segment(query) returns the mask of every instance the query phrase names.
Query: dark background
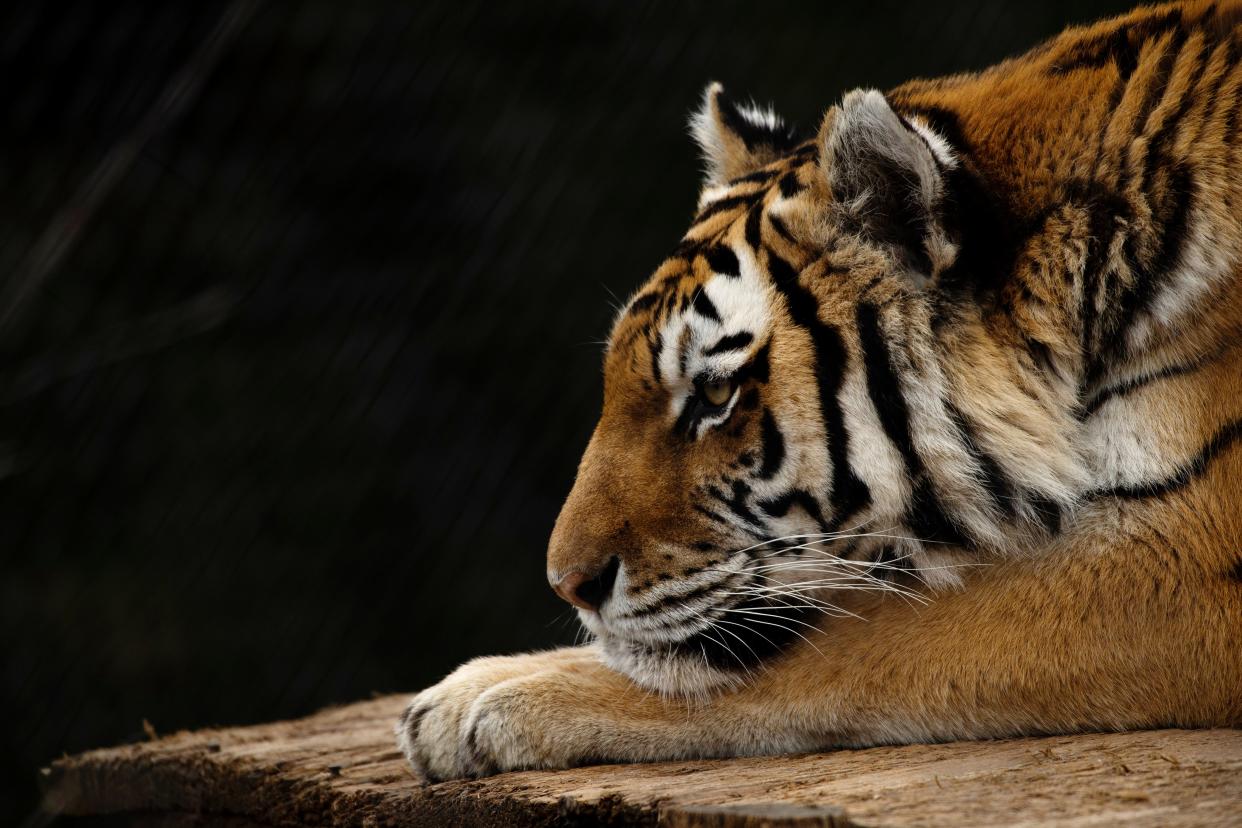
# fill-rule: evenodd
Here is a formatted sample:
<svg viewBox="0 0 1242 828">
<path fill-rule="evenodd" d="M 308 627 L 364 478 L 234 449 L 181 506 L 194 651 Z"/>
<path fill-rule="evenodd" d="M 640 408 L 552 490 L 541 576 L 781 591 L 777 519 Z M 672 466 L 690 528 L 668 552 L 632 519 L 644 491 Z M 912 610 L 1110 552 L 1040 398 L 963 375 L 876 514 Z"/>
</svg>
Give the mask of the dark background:
<svg viewBox="0 0 1242 828">
<path fill-rule="evenodd" d="M 295 716 L 378 692 L 418 690 L 470 656 L 571 642 L 576 627 L 544 584 L 543 547 L 598 409 L 600 350 L 615 305 L 674 247 L 695 205 L 699 164 L 684 123 L 707 80 L 770 102 L 810 130 L 843 89 L 983 67 L 1073 23 L 1120 11 L 1128 2 L 631 3 L 310 2 L 195 6 L 173 2 L 33 3 L 0 14 L 0 703 L 0 824 L 19 824 L 37 805 L 36 768 L 64 752 L 142 738 L 144 717 L 158 731 Z"/>
</svg>

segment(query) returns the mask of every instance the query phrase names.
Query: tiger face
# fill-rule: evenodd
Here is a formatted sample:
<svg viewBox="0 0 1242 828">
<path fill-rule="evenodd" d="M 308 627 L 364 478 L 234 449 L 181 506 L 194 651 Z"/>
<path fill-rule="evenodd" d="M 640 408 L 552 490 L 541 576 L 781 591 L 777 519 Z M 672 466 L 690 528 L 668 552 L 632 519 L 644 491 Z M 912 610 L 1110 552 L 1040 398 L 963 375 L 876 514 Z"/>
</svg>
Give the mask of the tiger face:
<svg viewBox="0 0 1242 828">
<path fill-rule="evenodd" d="M 727 100 L 719 85 L 711 85 L 691 125 L 707 161 L 707 179 L 692 226 L 678 247 L 618 314 L 606 351 L 603 411 L 550 540 L 547 577 L 598 639 L 609 666 L 660 692 L 697 693 L 738 682 L 807 632 L 817 618 L 840 611 L 832 596 L 842 590 L 902 590 L 886 573 L 918 569 L 925 581 L 952 582 L 951 549 L 1003 542 L 1005 521 L 1022 520 L 1071 495 L 1022 486 L 1021 471 L 987 468 L 936 356 L 934 288 L 957 264 L 960 239 L 944 198 L 958 161 L 944 140 L 916 118 L 899 116 L 880 92 L 853 92 L 829 112 L 816 140 L 799 143 L 773 114 Z M 918 416 L 908 409 L 921 392 Z"/>
</svg>

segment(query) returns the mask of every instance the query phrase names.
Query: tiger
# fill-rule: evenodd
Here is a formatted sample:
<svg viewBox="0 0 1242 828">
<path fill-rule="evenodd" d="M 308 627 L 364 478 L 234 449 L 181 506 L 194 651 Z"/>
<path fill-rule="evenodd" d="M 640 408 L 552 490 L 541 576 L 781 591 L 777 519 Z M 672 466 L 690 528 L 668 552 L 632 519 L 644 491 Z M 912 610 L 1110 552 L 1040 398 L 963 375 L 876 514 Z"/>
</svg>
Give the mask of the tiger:
<svg viewBox="0 0 1242 828">
<path fill-rule="evenodd" d="M 413 699 L 395 726 L 399 748 L 426 782 L 577 765 L 769 755 L 869 746 L 1151 728 L 1242 726 L 1242 139 L 1241 1 L 1155 5 L 1063 34 L 983 71 L 843 94 L 813 136 L 801 135 L 773 112 L 709 84 L 689 124 L 706 166 L 696 213 L 681 242 L 618 312 L 605 351 L 602 411 L 547 546 L 547 579 L 591 634 L 587 645 L 471 661 Z"/>
</svg>

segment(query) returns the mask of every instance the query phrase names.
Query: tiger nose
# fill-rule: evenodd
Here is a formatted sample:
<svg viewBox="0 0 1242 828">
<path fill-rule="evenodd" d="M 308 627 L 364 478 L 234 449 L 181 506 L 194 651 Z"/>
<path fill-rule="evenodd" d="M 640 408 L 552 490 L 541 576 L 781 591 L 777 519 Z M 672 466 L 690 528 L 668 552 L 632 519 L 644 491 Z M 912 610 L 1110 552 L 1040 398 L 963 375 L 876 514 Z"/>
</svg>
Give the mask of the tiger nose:
<svg viewBox="0 0 1242 828">
<path fill-rule="evenodd" d="M 586 572 L 579 570 L 572 571 L 561 577 L 552 587 L 559 596 L 574 606 L 591 611 L 597 611 L 607 600 L 614 586 L 619 569 L 620 562 L 618 557 L 612 556 L 603 568 L 595 572 Z"/>
</svg>

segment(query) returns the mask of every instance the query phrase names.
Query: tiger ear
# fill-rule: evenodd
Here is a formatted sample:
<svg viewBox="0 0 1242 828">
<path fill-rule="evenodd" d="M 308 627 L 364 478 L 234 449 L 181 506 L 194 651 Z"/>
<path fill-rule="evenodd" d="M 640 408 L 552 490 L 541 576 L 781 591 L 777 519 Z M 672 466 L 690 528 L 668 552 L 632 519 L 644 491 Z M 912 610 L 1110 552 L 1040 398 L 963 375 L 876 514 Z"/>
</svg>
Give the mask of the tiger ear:
<svg viewBox="0 0 1242 828">
<path fill-rule="evenodd" d="M 721 84 L 713 81 L 705 90 L 700 108 L 690 118 L 690 128 L 704 158 L 706 167 L 704 187 L 718 186 L 732 179 L 745 175 L 774 160 L 783 152 L 793 147 L 796 142 L 793 132 L 771 109 L 760 108 L 752 103 L 740 103 L 727 97 Z"/>
<path fill-rule="evenodd" d="M 875 90 L 854 90 L 827 113 L 819 133 L 820 161 L 835 203 L 834 208 L 846 227 L 889 251 L 905 267 L 916 286 L 924 286 L 953 264 L 959 248 L 949 237 L 944 216 L 949 174 L 958 164 L 948 143 L 923 123 L 897 115 L 883 94 Z"/>
</svg>

